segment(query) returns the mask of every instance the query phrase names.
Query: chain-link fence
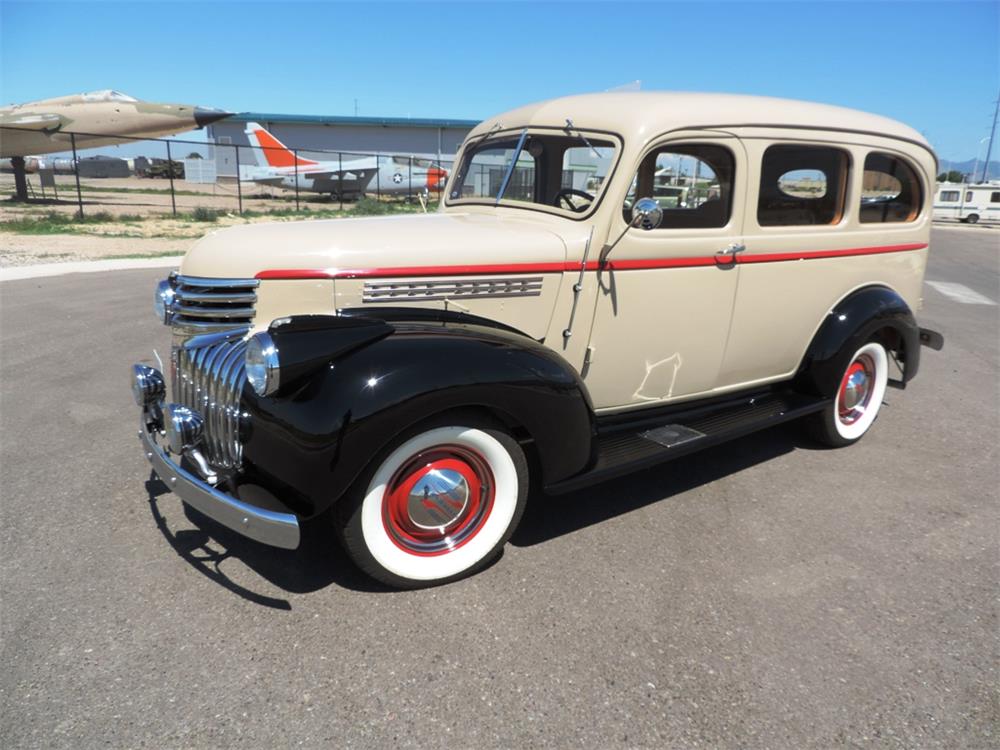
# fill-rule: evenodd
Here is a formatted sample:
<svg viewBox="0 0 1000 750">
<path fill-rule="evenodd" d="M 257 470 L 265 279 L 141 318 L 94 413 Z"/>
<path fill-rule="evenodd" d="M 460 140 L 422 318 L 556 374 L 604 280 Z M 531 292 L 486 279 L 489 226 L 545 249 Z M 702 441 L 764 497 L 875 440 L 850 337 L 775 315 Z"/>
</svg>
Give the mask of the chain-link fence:
<svg viewBox="0 0 1000 750">
<path fill-rule="evenodd" d="M 241 215 L 338 212 L 355 209 L 360 203 L 369 214 L 392 210 L 394 206 L 439 203 L 453 161 L 405 153 L 364 153 L 352 151 L 286 147 L 273 140 L 245 145 L 216 140 L 154 139 L 113 136 L 116 141 L 141 143 L 141 155 L 123 158 L 100 155 L 81 157 L 78 142 L 92 152 L 92 138 L 109 138 L 108 134 L 60 133 L 66 140 L 68 156 L 25 158 L 26 183 L 18 187 L 11 163 L 0 181 L 3 190 L 26 205 L 40 205 L 81 218 L 97 213 L 114 217 L 187 216 L 197 220 L 227 212 Z"/>
</svg>

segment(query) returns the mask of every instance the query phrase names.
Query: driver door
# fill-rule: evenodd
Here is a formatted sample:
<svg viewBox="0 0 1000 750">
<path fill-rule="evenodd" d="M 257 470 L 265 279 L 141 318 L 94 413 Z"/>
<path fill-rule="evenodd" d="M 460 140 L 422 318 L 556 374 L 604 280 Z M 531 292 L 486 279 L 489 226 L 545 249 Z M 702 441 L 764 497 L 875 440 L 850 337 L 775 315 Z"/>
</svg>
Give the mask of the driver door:
<svg viewBox="0 0 1000 750">
<path fill-rule="evenodd" d="M 612 221 L 609 242 L 622 235 L 611 251 L 604 269 L 598 272 L 599 285 L 589 345 L 589 362 L 583 373 L 596 409 L 634 408 L 709 394 L 717 384 L 727 342 L 737 285 L 738 269 L 725 254 L 741 243 L 747 159 L 741 144 L 735 137 L 707 131 L 661 141 L 647 150 L 633 179 L 621 213 Z M 652 197 L 660 204 L 664 217 L 655 229 L 626 228 L 634 202 L 641 197 Z"/>
</svg>

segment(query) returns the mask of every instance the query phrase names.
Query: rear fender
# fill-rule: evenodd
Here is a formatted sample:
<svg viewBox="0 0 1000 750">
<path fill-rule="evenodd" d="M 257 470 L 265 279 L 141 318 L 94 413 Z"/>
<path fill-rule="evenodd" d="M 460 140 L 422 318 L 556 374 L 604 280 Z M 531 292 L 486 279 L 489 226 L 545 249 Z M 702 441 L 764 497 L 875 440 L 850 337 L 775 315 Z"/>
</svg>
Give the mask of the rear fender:
<svg viewBox="0 0 1000 750">
<path fill-rule="evenodd" d="M 828 314 L 813 339 L 803 359 L 795 379 L 795 386 L 802 391 L 825 397 L 834 395 L 853 354 L 866 342 L 878 334 L 887 348 L 893 351 L 903 370 L 902 378 L 898 385 L 903 386 L 916 375 L 919 366 L 920 348 L 920 330 L 911 311 L 903 299 L 892 289 L 881 286 L 872 286 L 855 291 L 837 303 Z"/>
</svg>

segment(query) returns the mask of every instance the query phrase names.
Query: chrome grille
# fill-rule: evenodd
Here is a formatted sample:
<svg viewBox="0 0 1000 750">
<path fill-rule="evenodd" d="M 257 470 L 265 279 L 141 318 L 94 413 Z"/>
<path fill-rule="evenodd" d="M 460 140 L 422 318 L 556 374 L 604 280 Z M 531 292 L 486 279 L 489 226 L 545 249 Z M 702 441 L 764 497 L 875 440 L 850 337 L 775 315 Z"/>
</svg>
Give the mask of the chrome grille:
<svg viewBox="0 0 1000 750">
<path fill-rule="evenodd" d="M 402 299 L 414 301 L 457 299 L 497 298 L 534 296 L 540 296 L 544 278 L 519 276 L 506 278 L 470 278 L 446 280 L 418 281 L 366 282 L 363 288 L 363 303 L 396 301 Z"/>
<path fill-rule="evenodd" d="M 242 444 L 240 438 L 240 423 L 243 418 L 239 406 L 240 395 L 245 379 L 245 360 L 246 343 L 241 332 L 237 333 L 196 336 L 174 349 L 172 354 L 174 401 L 198 411 L 203 416 L 205 429 L 202 449 L 211 465 L 223 469 L 238 469 L 242 461 Z"/>
<path fill-rule="evenodd" d="M 252 278 L 208 278 L 174 274 L 169 278 L 175 294 L 170 306 L 172 324 L 185 326 L 189 328 L 207 330 L 248 325 L 254 317 L 257 298 L 256 291 L 260 281 Z"/>
</svg>

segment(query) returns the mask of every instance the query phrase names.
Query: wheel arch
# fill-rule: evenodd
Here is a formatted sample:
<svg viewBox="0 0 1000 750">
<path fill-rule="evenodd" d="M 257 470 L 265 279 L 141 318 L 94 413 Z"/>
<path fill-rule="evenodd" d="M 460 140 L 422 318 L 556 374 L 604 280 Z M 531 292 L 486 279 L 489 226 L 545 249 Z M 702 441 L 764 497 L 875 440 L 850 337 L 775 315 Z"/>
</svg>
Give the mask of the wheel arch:
<svg viewBox="0 0 1000 750">
<path fill-rule="evenodd" d="M 439 415 L 454 412 L 483 414 L 508 430 L 524 449 L 532 468 L 539 467 L 544 482 L 554 482 L 583 470 L 593 457 L 595 426 L 590 398 L 577 372 L 556 353 L 531 339 L 511 331 L 474 325 L 394 321 L 392 333 L 336 359 L 276 398 L 258 397 L 244 389 L 244 404 L 251 427 L 244 445 L 244 456 L 263 477 L 301 499 L 298 510 L 305 517 L 322 513 L 339 499 L 395 436 Z"/>
<path fill-rule="evenodd" d="M 870 339 L 877 338 L 893 353 L 903 372 L 901 380 L 896 384 L 902 387 L 916 375 L 919 365 L 920 347 L 919 328 L 911 310 L 904 300 L 896 291 L 885 285 L 872 285 L 851 291 L 833 306 L 819 327 L 804 355 L 794 381 L 796 388 L 820 396 L 831 396 L 836 390 L 843 372 L 853 352 Z"/>
</svg>

